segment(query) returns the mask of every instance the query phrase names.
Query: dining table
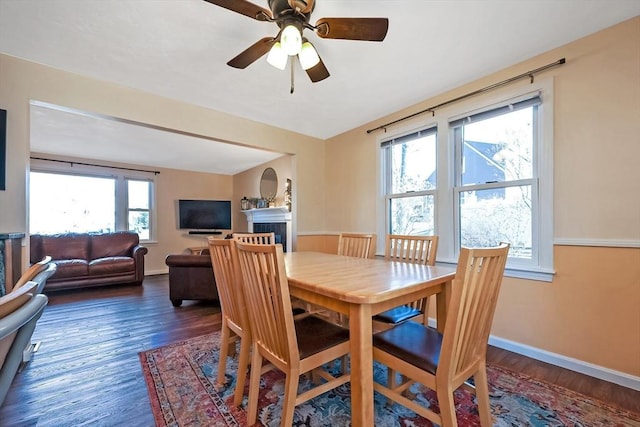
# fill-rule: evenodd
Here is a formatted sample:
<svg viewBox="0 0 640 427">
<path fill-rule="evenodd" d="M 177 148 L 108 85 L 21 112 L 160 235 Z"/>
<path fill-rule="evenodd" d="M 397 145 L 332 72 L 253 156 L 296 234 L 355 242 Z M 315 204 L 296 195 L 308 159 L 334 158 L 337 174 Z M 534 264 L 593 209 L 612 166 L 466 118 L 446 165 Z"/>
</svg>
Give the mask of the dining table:
<svg viewBox="0 0 640 427">
<path fill-rule="evenodd" d="M 284 254 L 290 294 L 292 296 L 343 314 L 347 315 L 350 334 L 351 414 L 353 427 L 374 427 L 372 316 L 392 308 L 432 295 L 436 296 L 436 318 L 438 330 L 443 331 L 456 267 L 446 266 L 431 266 L 370 258 L 366 259 L 318 252 L 295 251 Z"/>
</svg>

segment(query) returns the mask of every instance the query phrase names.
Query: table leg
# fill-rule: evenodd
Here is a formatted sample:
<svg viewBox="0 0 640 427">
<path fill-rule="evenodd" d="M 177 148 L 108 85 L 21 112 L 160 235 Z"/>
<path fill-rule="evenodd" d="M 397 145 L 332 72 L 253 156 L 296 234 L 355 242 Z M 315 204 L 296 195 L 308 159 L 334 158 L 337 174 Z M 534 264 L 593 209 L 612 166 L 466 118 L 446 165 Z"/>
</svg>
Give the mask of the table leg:
<svg viewBox="0 0 640 427">
<path fill-rule="evenodd" d="M 372 339 L 371 305 L 352 304 L 350 308 L 350 316 L 349 321 L 350 327 L 351 373 L 351 395 L 352 427 L 369 427 L 374 425 L 373 396 L 373 372 Z"/>
<path fill-rule="evenodd" d="M 440 333 L 444 333 L 446 318 L 447 313 L 452 289 L 452 281 L 449 281 L 444 284 L 442 291 L 436 295 L 436 307 L 437 311 L 436 315 L 437 319 L 437 329 Z"/>
</svg>

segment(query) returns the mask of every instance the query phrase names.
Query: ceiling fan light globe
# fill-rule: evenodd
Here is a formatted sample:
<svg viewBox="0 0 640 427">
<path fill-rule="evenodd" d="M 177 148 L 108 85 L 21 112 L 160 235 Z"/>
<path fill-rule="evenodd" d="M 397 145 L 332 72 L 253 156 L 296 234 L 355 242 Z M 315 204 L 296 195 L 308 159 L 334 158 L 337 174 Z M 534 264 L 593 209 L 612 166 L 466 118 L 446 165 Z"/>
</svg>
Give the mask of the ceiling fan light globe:
<svg viewBox="0 0 640 427">
<path fill-rule="evenodd" d="M 311 43 L 307 41 L 303 43 L 299 54 L 298 55 L 300 63 L 303 69 L 307 70 L 317 65 L 320 61 L 319 55 Z"/>
<path fill-rule="evenodd" d="M 281 70 L 284 70 L 286 66 L 288 60 L 288 56 L 284 50 L 283 50 L 280 42 L 276 42 L 271 48 L 267 57 L 267 62 L 271 65 Z"/>
<path fill-rule="evenodd" d="M 292 56 L 299 54 L 302 46 L 302 36 L 300 30 L 293 25 L 287 25 L 283 30 L 281 34 L 280 40 L 282 48 L 287 55 Z"/>
</svg>

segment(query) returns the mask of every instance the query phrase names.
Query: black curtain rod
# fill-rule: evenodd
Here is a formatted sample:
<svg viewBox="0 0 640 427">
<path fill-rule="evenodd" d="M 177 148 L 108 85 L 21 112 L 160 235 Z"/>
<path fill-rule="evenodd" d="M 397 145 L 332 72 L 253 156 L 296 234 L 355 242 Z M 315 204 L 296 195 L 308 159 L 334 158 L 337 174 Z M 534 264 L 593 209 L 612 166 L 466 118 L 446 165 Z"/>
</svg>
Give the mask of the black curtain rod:
<svg viewBox="0 0 640 427">
<path fill-rule="evenodd" d="M 516 81 L 526 77 L 530 78 L 532 84 L 534 81 L 534 75 L 539 72 L 546 70 L 550 68 L 564 64 L 566 61 L 565 57 L 557 61 L 527 72 L 480 89 L 463 95 L 436 105 L 401 118 L 377 127 L 366 131 L 368 134 L 381 129 L 385 129 L 389 126 L 396 124 L 403 121 L 425 113 L 430 112 L 435 116 L 435 110 L 446 105 L 471 97 Z"/>
<path fill-rule="evenodd" d="M 156 175 L 160 174 L 160 171 L 146 170 L 132 168 L 128 168 L 112 166 L 108 166 L 81 162 L 51 159 L 36 157 L 30 157 L 30 159 L 37 160 L 56 162 L 63 163 L 68 163 L 72 167 L 75 165 L 79 165 L 105 168 L 123 170 L 134 171 L 139 172 L 152 173 Z"/>
</svg>

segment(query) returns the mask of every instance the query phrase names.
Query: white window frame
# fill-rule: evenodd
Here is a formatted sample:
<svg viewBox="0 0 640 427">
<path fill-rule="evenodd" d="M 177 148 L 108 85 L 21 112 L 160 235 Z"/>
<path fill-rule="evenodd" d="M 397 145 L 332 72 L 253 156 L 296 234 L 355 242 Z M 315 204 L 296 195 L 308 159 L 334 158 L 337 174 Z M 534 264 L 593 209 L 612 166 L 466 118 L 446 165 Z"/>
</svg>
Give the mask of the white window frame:
<svg viewBox="0 0 640 427">
<path fill-rule="evenodd" d="M 384 228 L 386 233 L 390 224 L 391 219 L 389 215 L 391 208 L 391 201 L 394 199 L 409 198 L 427 196 L 434 196 L 434 212 L 437 210 L 437 198 L 436 196 L 438 187 L 437 172 L 436 173 L 436 189 L 420 190 L 402 193 L 391 193 L 392 185 L 390 170 L 390 153 L 389 149 L 396 143 L 391 140 L 404 137 L 409 135 L 423 132 L 427 135 L 435 135 L 437 145 L 438 133 L 437 127 L 432 124 L 431 126 L 426 126 L 396 135 L 392 138 L 384 138 L 380 144 L 383 174 L 384 178 L 383 184 L 385 204 L 384 206 L 385 214 L 385 219 Z M 434 228 L 437 229 L 437 217 L 434 213 Z M 377 244 L 376 247 L 384 249 L 384 245 Z M 417 135 L 416 139 L 424 136 Z M 438 166 L 436 158 L 436 167 Z"/>
<path fill-rule="evenodd" d="M 452 132 L 449 123 L 466 116 L 530 97 L 532 93 L 539 93 L 543 103 L 538 107 L 538 122 L 539 144 L 533 148 L 537 157 L 533 166 L 538 185 L 532 188 L 532 198 L 538 197 L 532 209 L 532 228 L 535 254 L 530 262 L 525 262 L 521 259 L 510 258 L 507 263 L 506 276 L 551 282 L 553 275 L 553 149 L 554 117 L 553 78 L 537 79 L 532 83 L 514 85 L 506 88 L 498 89 L 447 106 L 436 112 L 435 117 L 419 118 L 413 119 L 403 127 L 396 126 L 378 137 L 377 142 L 379 169 L 377 215 L 378 248 L 384 248 L 384 240 L 389 224 L 385 183 L 386 177 L 385 165 L 380 144 L 384 141 L 407 134 L 413 131 L 437 125 L 437 184 L 435 205 L 436 213 L 435 224 L 436 234 L 440 237 L 437 260 L 441 264 L 456 264 L 459 253 L 459 230 L 457 230 L 456 167 L 458 160 Z"/>
<path fill-rule="evenodd" d="M 117 182 L 122 182 L 123 191 L 117 193 L 124 195 L 122 205 L 125 209 L 118 209 L 119 204 L 116 201 L 116 212 L 123 211 L 124 215 L 123 222 L 124 224 L 122 228 L 124 230 L 130 230 L 129 223 L 129 212 L 149 212 L 149 239 L 141 239 L 141 241 L 149 242 L 154 235 L 153 233 L 155 221 L 153 221 L 154 215 L 153 203 L 154 197 L 154 179 L 133 177 L 123 177 L 123 179 Z M 129 185 L 128 185 L 130 181 L 147 182 L 149 185 L 149 193 L 148 195 L 149 205 L 148 209 L 136 208 L 131 208 L 129 205 L 129 199 L 128 195 Z"/>
<path fill-rule="evenodd" d="M 128 214 L 129 210 L 128 205 L 128 201 L 127 184 L 129 180 L 146 181 L 150 182 L 149 219 L 149 239 L 141 239 L 141 242 L 150 243 L 156 241 L 156 230 L 157 218 L 155 198 L 156 198 L 155 183 L 155 174 L 143 171 L 127 170 L 82 164 L 75 163 L 72 161 L 63 160 L 50 161 L 39 159 L 31 159 L 30 172 L 34 172 L 72 175 L 79 176 L 115 179 L 115 225 L 116 231 L 128 231 Z"/>
</svg>

